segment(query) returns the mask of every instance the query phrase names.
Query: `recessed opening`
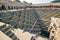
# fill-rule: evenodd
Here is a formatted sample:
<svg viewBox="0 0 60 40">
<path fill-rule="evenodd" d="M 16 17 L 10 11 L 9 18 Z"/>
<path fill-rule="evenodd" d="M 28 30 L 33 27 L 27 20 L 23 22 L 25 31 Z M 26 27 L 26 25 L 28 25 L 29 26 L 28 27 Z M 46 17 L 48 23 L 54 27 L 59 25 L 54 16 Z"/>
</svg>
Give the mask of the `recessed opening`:
<svg viewBox="0 0 60 40">
<path fill-rule="evenodd" d="M 6 9 L 4 5 L 2 5 L 2 9 Z"/>
</svg>

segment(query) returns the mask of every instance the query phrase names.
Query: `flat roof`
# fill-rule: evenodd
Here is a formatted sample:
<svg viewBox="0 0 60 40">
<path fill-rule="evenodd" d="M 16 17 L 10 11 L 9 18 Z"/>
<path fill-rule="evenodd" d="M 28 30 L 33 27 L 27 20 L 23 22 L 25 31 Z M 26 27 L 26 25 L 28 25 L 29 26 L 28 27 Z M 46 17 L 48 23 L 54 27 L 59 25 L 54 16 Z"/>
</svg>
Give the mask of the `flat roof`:
<svg viewBox="0 0 60 40">
<path fill-rule="evenodd" d="M 50 6 L 51 5 L 56 6 L 60 6 L 60 3 L 43 3 L 39 4 L 33 4 L 30 6 Z"/>
</svg>

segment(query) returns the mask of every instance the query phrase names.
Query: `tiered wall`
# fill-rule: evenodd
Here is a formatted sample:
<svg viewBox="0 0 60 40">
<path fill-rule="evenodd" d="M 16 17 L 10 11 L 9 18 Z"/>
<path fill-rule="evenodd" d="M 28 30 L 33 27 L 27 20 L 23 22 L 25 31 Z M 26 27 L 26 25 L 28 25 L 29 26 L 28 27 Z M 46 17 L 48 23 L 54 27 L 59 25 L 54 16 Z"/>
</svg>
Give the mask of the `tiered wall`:
<svg viewBox="0 0 60 40">
<path fill-rule="evenodd" d="M 50 22 L 50 18 L 53 17 L 60 17 L 60 9 L 58 9 L 46 8 L 42 9 L 44 8 L 37 8 L 35 9 L 33 8 L 28 10 L 26 9 L 18 11 L 8 12 L 0 12 L 0 20 L 1 20 L 6 23 L 10 24 L 13 28 L 19 28 L 25 31 L 30 31 L 28 32 L 33 33 L 39 35 L 43 35 L 47 37 L 48 36 L 48 34 L 47 29 L 48 31 L 47 27 L 49 26 Z M 47 33 L 47 36 L 46 35 Z"/>
</svg>

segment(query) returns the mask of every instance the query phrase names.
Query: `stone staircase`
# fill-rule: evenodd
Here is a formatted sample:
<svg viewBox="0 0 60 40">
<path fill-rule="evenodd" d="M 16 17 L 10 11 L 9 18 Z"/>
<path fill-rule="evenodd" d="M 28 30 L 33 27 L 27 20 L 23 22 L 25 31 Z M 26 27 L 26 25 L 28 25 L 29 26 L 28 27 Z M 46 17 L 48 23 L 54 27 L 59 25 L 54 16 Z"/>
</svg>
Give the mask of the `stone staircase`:
<svg viewBox="0 0 60 40">
<path fill-rule="evenodd" d="M 50 9 L 44 8 L 46 9 L 38 8 L 40 9 L 36 9 L 24 10 L 18 11 L 3 13 L 5 12 L 0 13 L 1 14 L 1 18 L 3 21 L 3 22 L 11 24 L 13 27 L 14 28 L 19 28 L 25 31 L 30 31 L 28 32 L 33 33 L 39 35 L 40 35 L 45 32 L 47 33 L 47 27 L 49 26 L 50 22 L 50 18 L 53 17 L 60 17 L 60 9 Z M 37 23 L 36 21 L 38 19 Z M 35 23 L 35 22 L 36 22 L 36 23 Z"/>
<path fill-rule="evenodd" d="M 13 40 L 19 40 L 15 35 L 10 29 L 11 28 L 4 26 L 6 25 L 4 25 L 0 27 L 0 30 Z"/>
<path fill-rule="evenodd" d="M 53 17 L 59 17 L 60 19 L 60 9 L 56 9 L 48 8 L 43 9 L 41 8 L 36 10 L 38 14 L 44 22 L 45 25 L 48 26 L 49 26 L 50 22 L 50 18 Z M 40 10 L 40 11 L 39 12 L 39 10 Z M 43 10 L 44 10 L 44 11 L 43 12 Z"/>
</svg>

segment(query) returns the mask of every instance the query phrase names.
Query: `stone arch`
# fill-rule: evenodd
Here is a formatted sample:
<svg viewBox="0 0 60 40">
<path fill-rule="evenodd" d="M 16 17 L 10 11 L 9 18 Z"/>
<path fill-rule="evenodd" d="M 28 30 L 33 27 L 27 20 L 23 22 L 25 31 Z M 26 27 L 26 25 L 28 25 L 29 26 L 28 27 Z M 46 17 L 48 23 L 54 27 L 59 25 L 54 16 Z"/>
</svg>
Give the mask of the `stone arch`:
<svg viewBox="0 0 60 40">
<path fill-rule="evenodd" d="M 11 9 L 13 9 L 13 6 L 11 6 Z"/>
<path fill-rule="evenodd" d="M 6 9 L 5 5 L 0 6 L 3 8 L 1 9 Z"/>
<path fill-rule="evenodd" d="M 10 9 L 10 6 L 8 6 L 8 9 Z"/>
</svg>

